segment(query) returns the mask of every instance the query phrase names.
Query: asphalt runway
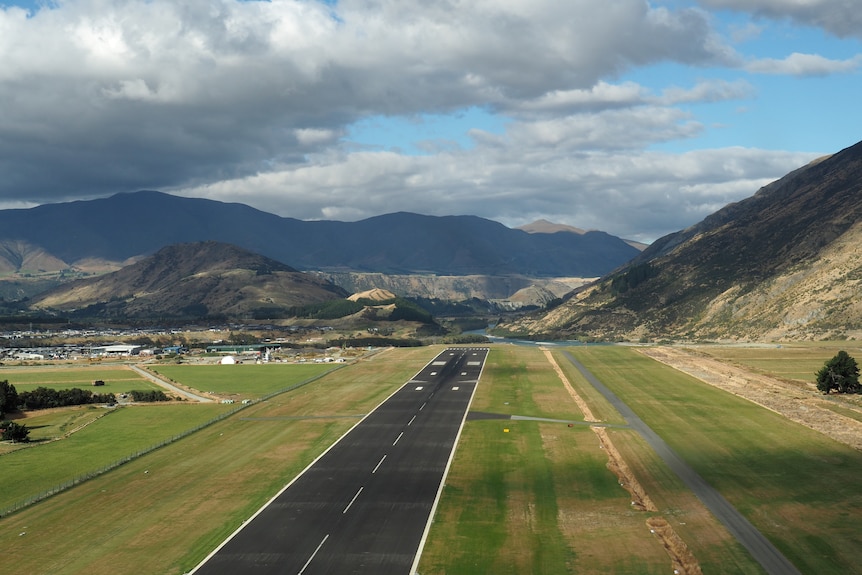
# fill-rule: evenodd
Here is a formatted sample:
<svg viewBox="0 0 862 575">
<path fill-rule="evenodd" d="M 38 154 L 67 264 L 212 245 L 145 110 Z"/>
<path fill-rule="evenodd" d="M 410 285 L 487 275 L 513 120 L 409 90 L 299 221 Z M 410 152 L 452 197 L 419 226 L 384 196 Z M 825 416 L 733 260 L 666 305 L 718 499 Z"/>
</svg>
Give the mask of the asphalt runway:
<svg viewBox="0 0 862 575">
<path fill-rule="evenodd" d="M 565 356 L 584 376 L 617 410 L 634 430 L 640 434 L 669 467 L 701 501 L 710 511 L 750 553 L 769 575 L 801 575 L 800 571 L 755 527 L 714 488 L 676 454 L 665 441 L 649 427 L 615 394 L 602 383 L 568 352 L 564 352 Z"/>
<path fill-rule="evenodd" d="M 488 352 L 488 348 L 452 348 L 445 350 L 336 443 L 190 573 L 198 575 L 274 574 L 320 575 L 339 574 L 409 575 L 413 569 L 470 403 Z"/>
</svg>

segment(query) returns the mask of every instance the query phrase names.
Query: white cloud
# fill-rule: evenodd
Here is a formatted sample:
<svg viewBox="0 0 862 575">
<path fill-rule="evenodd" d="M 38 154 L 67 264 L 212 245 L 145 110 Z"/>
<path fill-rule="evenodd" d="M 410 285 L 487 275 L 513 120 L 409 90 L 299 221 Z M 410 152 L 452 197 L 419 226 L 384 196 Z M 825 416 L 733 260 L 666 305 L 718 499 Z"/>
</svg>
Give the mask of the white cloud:
<svg viewBox="0 0 862 575">
<path fill-rule="evenodd" d="M 750 62 L 745 67 L 748 71 L 765 74 L 775 74 L 799 76 L 824 76 L 832 74 L 845 73 L 857 70 L 862 64 L 862 55 L 858 55 L 853 58 L 842 60 L 832 60 L 816 54 L 808 54 L 794 53 L 783 59 L 761 59 Z"/>
<path fill-rule="evenodd" d="M 810 154 L 726 148 L 678 155 L 651 151 L 661 144 L 694 138 L 709 125 L 686 105 L 750 98 L 757 88 L 741 80 L 708 78 L 710 68 L 736 68 L 747 60 L 715 34 L 713 18 L 702 9 L 660 7 L 644 0 L 436 0 L 342 0 L 333 5 L 312 1 L 239 2 L 232 0 L 66 0 L 29 16 L 15 7 L 0 11 L 0 205 L 20 205 L 101 196 L 120 191 L 157 189 L 244 203 L 292 217 L 353 219 L 399 210 L 436 214 L 471 213 L 517 225 L 538 217 L 645 238 L 683 227 L 711 207 L 754 192 L 761 182 L 781 175 L 810 159 Z M 450 113 L 479 108 L 507 116 L 503 134 L 473 129 L 471 150 L 443 137 L 416 144 L 427 155 L 415 156 L 350 147 L 343 140 L 354 122 L 365 118 Z M 643 84 L 619 79 L 626 71 L 661 64 L 704 70 L 703 77 L 679 86 Z M 806 73 L 843 63 L 790 57 L 782 61 L 750 61 L 761 72 L 793 65 Z"/>
<path fill-rule="evenodd" d="M 480 145 L 467 153 L 430 156 L 404 156 L 385 151 L 316 156 L 310 164 L 198 188 L 175 190 L 182 195 L 203 196 L 226 201 L 246 201 L 274 213 L 305 219 L 358 219 L 401 210 L 437 215 L 475 214 L 515 226 L 541 218 L 586 228 L 602 229 L 624 237 L 648 241 L 691 224 L 729 203 L 751 195 L 763 185 L 812 160 L 813 154 L 731 148 L 674 154 L 624 149 L 613 152 L 552 145 L 543 124 L 521 126 L 506 137 Z M 529 144 L 531 139 L 545 139 L 542 145 Z"/>
<path fill-rule="evenodd" d="M 742 99 L 751 97 L 755 91 L 754 87 L 748 82 L 741 80 L 730 81 L 720 80 L 705 80 L 690 88 L 670 87 L 664 90 L 661 97 L 652 99 L 654 103 L 665 105 L 674 105 L 684 103 L 693 103 L 716 102 Z"/>
</svg>

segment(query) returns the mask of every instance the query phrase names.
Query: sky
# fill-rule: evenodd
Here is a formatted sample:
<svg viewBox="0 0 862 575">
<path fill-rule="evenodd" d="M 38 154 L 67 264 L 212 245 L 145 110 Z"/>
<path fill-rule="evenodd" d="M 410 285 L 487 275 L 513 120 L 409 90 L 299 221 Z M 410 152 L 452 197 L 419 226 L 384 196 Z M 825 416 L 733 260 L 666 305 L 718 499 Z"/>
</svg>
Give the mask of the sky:
<svg viewBox="0 0 862 575">
<path fill-rule="evenodd" d="M 248 205 L 289 218 L 352 221 L 399 211 L 436 215 L 477 215 L 514 227 L 542 219 L 646 242 L 694 224 L 727 204 L 753 195 L 760 187 L 813 160 L 862 141 L 862 11 L 850 0 L 277 0 L 0 0 L 0 210 L 95 198 L 145 189 Z"/>
</svg>

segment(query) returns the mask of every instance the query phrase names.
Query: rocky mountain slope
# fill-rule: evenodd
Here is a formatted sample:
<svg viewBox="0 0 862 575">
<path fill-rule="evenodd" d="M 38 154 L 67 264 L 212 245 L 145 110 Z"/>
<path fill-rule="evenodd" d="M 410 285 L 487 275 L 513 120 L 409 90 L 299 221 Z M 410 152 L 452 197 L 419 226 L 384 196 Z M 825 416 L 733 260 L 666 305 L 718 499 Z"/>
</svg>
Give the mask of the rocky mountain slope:
<svg viewBox="0 0 862 575">
<path fill-rule="evenodd" d="M 862 248 L 862 143 L 795 171 L 758 191 L 754 196 L 723 208 L 693 227 L 657 240 L 627 267 L 582 290 L 553 311 L 504 326 L 512 332 L 566 338 L 633 339 L 680 338 L 765 340 L 862 337 Z"/>
<path fill-rule="evenodd" d="M 319 272 L 319 275 L 351 292 L 361 292 L 378 288 L 403 296 L 459 301 L 474 298 L 485 300 L 505 300 L 511 298 L 520 291 L 533 287 L 551 292 L 554 298 L 559 298 L 596 278 L 533 278 L 522 276 L 493 276 L 473 275 L 451 276 L 426 274 L 394 275 L 374 273 L 342 272 Z M 537 306 L 539 302 L 531 302 Z"/>
<path fill-rule="evenodd" d="M 41 250 L 45 257 L 31 265 L 44 271 L 74 268 L 87 262 L 120 262 L 151 254 L 168 245 L 209 240 L 232 244 L 305 270 L 354 271 L 391 274 L 492 275 L 522 275 L 534 277 L 597 277 L 625 263 L 640 253 L 621 239 L 602 232 L 570 233 L 529 233 L 475 216 L 434 217 L 408 213 L 393 213 L 356 222 L 304 221 L 276 216 L 244 205 L 173 196 L 158 192 L 136 192 L 103 199 L 44 205 L 24 210 L 0 210 L 0 239 L 8 240 L 7 245 L 29 246 L 26 251 L 0 250 L 0 266 L 21 270 L 27 254 Z"/>
<path fill-rule="evenodd" d="M 144 317 L 148 318 L 201 317 L 209 315 L 248 316 L 267 310 L 271 312 L 295 306 L 303 306 L 346 297 L 347 292 L 316 276 L 300 272 L 282 263 L 231 245 L 211 241 L 198 243 L 173 245 L 162 249 L 153 255 L 117 271 L 97 277 L 78 280 L 64 284 L 32 299 L 31 308 L 58 310 L 65 313 L 76 312 L 92 317 Z"/>
</svg>

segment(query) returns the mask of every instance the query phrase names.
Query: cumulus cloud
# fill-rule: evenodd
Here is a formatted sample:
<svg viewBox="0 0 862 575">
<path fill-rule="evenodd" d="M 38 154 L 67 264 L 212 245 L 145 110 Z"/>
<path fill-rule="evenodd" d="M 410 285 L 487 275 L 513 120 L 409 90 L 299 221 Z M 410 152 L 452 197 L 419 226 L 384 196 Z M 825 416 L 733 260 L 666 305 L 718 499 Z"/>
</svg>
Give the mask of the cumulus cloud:
<svg viewBox="0 0 862 575">
<path fill-rule="evenodd" d="M 260 206 L 270 211 L 304 219 L 330 219 L 353 220 L 401 210 L 437 215 L 456 213 L 477 214 L 513 226 L 542 218 L 579 227 L 601 229 L 628 238 L 647 241 L 690 225 L 729 203 L 740 200 L 776 178 L 814 159 L 812 154 L 730 148 L 675 154 L 624 149 L 613 151 L 595 149 L 581 142 L 558 147 L 546 141 L 541 146 L 531 145 L 532 139 L 549 139 L 540 126 L 528 125 L 510 131 L 506 136 L 482 143 L 466 153 L 425 156 L 405 156 L 389 152 L 368 152 L 324 155 L 301 167 L 270 172 L 236 180 L 175 191 L 183 195 L 241 202 L 245 192 L 253 189 Z"/>
<path fill-rule="evenodd" d="M 300 218 L 356 219 L 399 209 L 432 214 L 471 213 L 517 225 L 540 217 L 643 239 L 671 231 L 811 159 L 810 153 L 727 149 L 675 154 L 654 151 L 661 144 L 693 138 L 704 131 L 704 122 L 684 105 L 748 98 L 756 91 L 748 82 L 704 77 L 690 85 L 656 87 L 619 79 L 630 70 L 657 65 L 733 69 L 747 62 L 714 31 L 712 16 L 700 8 L 668 8 L 641 0 L 435 0 L 373 0 L 240 2 L 233 0 L 65 0 L 31 13 L 17 8 L 0 8 L 0 205 L 11 206 L 102 196 L 121 191 L 155 189 L 245 203 L 280 214 Z M 425 154 L 413 156 L 364 148 L 347 141 L 351 125 L 363 118 L 450 114 L 477 107 L 505 116 L 505 130 L 470 130 L 471 146 L 462 147 L 442 138 L 418 144 Z M 782 61 L 751 60 L 747 68 L 761 72 L 796 66 L 799 74 L 841 63 L 791 56 Z M 706 0 L 702 3 L 735 8 L 730 0 Z M 764 15 L 771 3 L 760 1 Z"/>
<path fill-rule="evenodd" d="M 230 0 L 69 0 L 28 15 L 18 8 L 0 9 L 0 96 L 5 106 L 0 118 L 0 198 L 28 194 L 35 201 L 103 194 L 112 191 L 200 183 L 256 173 L 272 163 L 295 163 L 333 143 L 328 134 L 339 134 L 354 120 L 376 114 L 392 115 L 450 111 L 474 105 L 506 107 L 525 98 L 540 98 L 555 91 L 592 90 L 598 80 L 636 65 L 669 59 L 701 64 L 726 58 L 701 11 L 654 9 L 641 0 L 619 0 L 610 9 L 600 0 L 478 1 L 454 6 L 447 2 L 345 0 L 335 5 L 299 1 L 237 2 Z"/>
</svg>

